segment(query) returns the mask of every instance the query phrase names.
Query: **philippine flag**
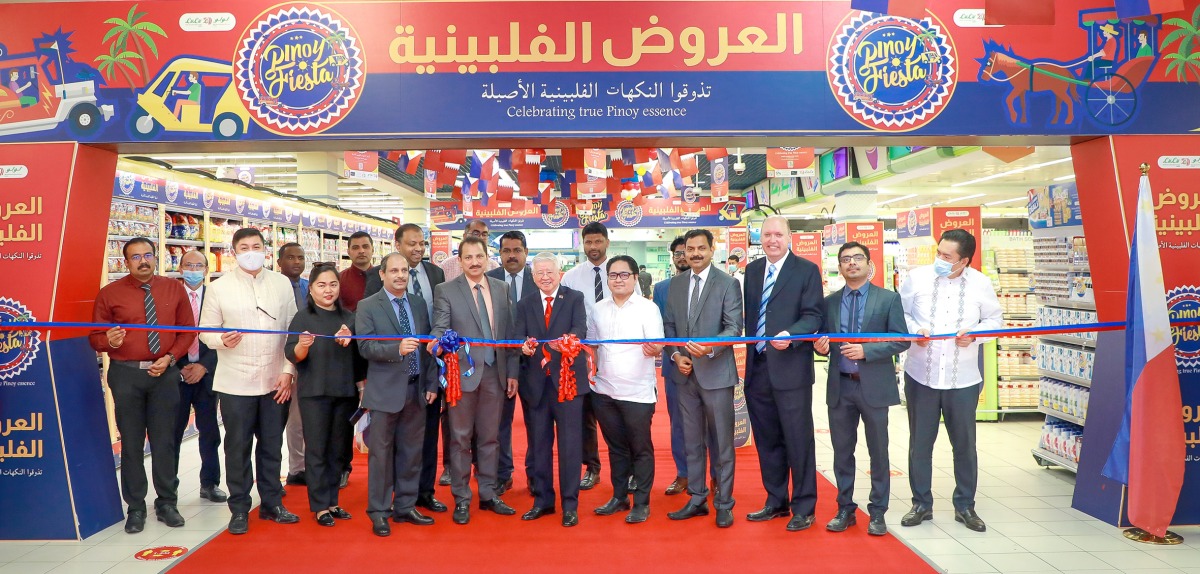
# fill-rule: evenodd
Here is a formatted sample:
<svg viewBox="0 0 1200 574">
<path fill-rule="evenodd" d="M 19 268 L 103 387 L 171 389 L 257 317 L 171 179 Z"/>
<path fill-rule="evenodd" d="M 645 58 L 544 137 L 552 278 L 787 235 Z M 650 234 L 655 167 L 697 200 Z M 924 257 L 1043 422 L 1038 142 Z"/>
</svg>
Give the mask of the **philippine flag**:
<svg viewBox="0 0 1200 574">
<path fill-rule="evenodd" d="M 1123 421 L 1103 471 L 1104 475 L 1127 486 L 1129 519 L 1132 524 L 1156 536 L 1163 537 L 1173 517 L 1183 482 L 1186 451 L 1185 434 L 1181 412 L 1182 401 L 1154 219 L 1154 209 L 1148 176 L 1144 174 L 1140 180 L 1133 245 L 1131 250 L 1126 324 L 1126 401 Z"/>
<path fill-rule="evenodd" d="M 927 0 L 851 0 L 851 8 L 860 11 L 894 15 L 914 19 L 924 18 Z"/>
</svg>

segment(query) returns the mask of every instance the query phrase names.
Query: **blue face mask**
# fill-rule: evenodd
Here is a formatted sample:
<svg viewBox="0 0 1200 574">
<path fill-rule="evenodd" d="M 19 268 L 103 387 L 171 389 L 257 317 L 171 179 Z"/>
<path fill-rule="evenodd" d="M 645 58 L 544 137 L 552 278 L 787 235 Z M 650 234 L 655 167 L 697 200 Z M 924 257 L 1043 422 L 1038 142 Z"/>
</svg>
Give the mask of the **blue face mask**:
<svg viewBox="0 0 1200 574">
<path fill-rule="evenodd" d="M 198 270 L 186 270 L 182 271 L 182 279 L 190 286 L 195 287 L 204 281 L 205 274 L 204 271 Z"/>
<path fill-rule="evenodd" d="M 948 277 L 953 272 L 954 264 L 941 259 L 935 259 L 934 264 L 935 271 L 939 277 Z"/>
</svg>

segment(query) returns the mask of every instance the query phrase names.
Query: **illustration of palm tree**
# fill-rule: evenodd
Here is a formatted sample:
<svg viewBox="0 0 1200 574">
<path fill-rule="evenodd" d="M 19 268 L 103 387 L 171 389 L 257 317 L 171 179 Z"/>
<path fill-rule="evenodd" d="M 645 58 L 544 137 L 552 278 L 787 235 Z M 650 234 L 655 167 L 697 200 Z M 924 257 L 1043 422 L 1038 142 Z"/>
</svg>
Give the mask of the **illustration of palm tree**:
<svg viewBox="0 0 1200 574">
<path fill-rule="evenodd" d="M 127 50 L 118 52 L 118 47 L 116 42 L 109 45 L 109 53 L 95 58 L 95 61 L 99 62 L 98 69 L 104 74 L 106 79 L 111 81 L 115 71 L 120 73 L 124 78 L 132 91 L 135 85 L 126 68 L 138 74 L 137 68 L 131 61 L 135 59 L 145 60 L 140 54 Z"/>
<path fill-rule="evenodd" d="M 134 4 L 125 18 L 116 17 L 105 20 L 105 24 L 109 24 L 113 26 L 102 39 L 102 43 L 114 38 L 118 53 L 128 51 L 131 43 L 133 49 L 140 57 L 141 69 L 139 74 L 144 81 L 148 81 L 150 77 L 149 67 L 145 57 L 145 47 L 149 49 L 156 59 L 158 55 L 157 47 L 152 34 L 157 34 L 165 38 L 167 34 L 160 26 L 148 21 L 140 21 L 146 16 L 147 12 L 137 12 L 138 5 Z"/>
<path fill-rule="evenodd" d="M 1164 22 L 1164 26 L 1172 26 L 1177 27 L 1163 38 L 1160 49 L 1165 54 L 1169 45 L 1178 41 L 1175 53 L 1166 54 L 1165 59 L 1169 61 L 1165 72 L 1169 74 L 1174 69 L 1178 81 L 1187 82 L 1189 75 L 1195 77 L 1197 82 L 1200 82 L 1200 48 L 1200 24 L 1200 5 L 1194 11 L 1190 22 L 1182 18 L 1172 18 Z"/>
</svg>

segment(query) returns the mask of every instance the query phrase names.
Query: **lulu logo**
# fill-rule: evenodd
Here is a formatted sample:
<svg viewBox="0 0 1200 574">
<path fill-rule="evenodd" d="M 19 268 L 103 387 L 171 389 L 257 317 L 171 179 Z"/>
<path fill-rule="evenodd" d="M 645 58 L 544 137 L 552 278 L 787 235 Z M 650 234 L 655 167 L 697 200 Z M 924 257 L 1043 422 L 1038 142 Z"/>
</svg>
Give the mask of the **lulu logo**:
<svg viewBox="0 0 1200 574">
<path fill-rule="evenodd" d="M 32 363 L 36 357 L 41 343 L 40 333 L 36 331 L 1 331 L 0 336 L 0 380 L 8 380 L 24 372 Z M 0 323 L 11 322 L 30 322 L 35 321 L 29 309 L 19 302 L 8 298 L 0 298 Z"/>
<path fill-rule="evenodd" d="M 356 33 L 340 15 L 327 9 L 297 4 L 274 8 L 261 14 L 243 34 L 235 59 L 235 84 L 244 103 L 257 123 L 269 131 L 284 136 L 300 136 L 320 133 L 334 126 L 349 113 L 360 98 L 365 80 L 364 52 Z"/>
<path fill-rule="evenodd" d="M 938 19 L 932 15 L 919 21 L 890 15 L 852 11 L 840 25 L 830 45 L 827 69 L 833 94 L 845 111 L 862 124 L 873 129 L 887 131 L 906 131 L 918 128 L 930 122 L 945 108 L 955 90 L 957 56 L 955 46 Z"/>
</svg>

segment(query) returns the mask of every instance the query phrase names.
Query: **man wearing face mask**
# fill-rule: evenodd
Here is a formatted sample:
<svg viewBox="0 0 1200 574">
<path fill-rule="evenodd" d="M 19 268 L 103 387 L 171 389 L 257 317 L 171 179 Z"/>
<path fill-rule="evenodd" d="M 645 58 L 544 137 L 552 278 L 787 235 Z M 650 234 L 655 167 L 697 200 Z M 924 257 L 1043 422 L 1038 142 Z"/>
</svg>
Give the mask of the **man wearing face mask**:
<svg viewBox="0 0 1200 574">
<path fill-rule="evenodd" d="M 227 494 L 219 488 L 221 472 L 218 454 L 221 438 L 217 420 L 217 398 L 213 390 L 213 374 L 216 370 L 217 353 L 197 339 L 190 346 L 187 353 L 179 358 L 180 380 L 179 384 L 180 400 L 175 429 L 176 449 L 180 448 L 192 409 L 194 409 L 201 460 L 200 477 L 200 498 L 214 502 L 227 502 Z M 207 258 L 201 250 L 192 250 L 181 256 L 180 264 L 185 290 L 194 320 L 198 323 L 206 289 L 204 282 L 208 274 Z M 178 459 L 175 467 L 178 473 Z"/>
<path fill-rule="evenodd" d="M 963 229 L 951 229 L 941 236 L 934 265 L 914 268 L 899 289 L 907 324 L 912 332 L 923 335 L 955 333 L 957 338 L 934 341 L 918 339 L 909 350 L 905 366 L 905 392 L 910 429 L 909 474 L 914 506 L 901 520 L 902 526 L 914 526 L 932 518 L 932 454 L 940 420 L 944 420 L 953 450 L 955 488 L 952 499 L 956 520 L 971 530 L 981 532 L 987 528 L 974 509 L 978 474 L 978 460 L 976 448 L 976 407 L 983 385 L 979 366 L 981 340 L 970 332 L 999 329 L 1002 325 L 1002 310 L 989 278 L 969 266 L 976 253 L 976 238 Z"/>
<path fill-rule="evenodd" d="M 201 333 L 201 342 L 217 350 L 219 359 L 214 379 L 214 390 L 218 392 L 225 429 L 225 455 L 231 517 L 229 528 L 231 534 L 247 533 L 251 501 L 250 490 L 256 483 L 261 503 L 258 517 L 282 524 L 296 523 L 300 519 L 282 505 L 283 488 L 280 479 L 284 422 L 287 403 L 295 390 L 296 367 L 284 356 L 285 335 L 247 334 L 238 330 L 286 331 L 297 310 L 291 282 L 281 274 L 263 268 L 266 254 L 262 233 L 253 228 L 243 228 L 234 233 L 231 243 L 236 256 L 237 267 L 209 285 L 200 318 L 201 327 L 227 329 L 231 331 Z"/>
</svg>

